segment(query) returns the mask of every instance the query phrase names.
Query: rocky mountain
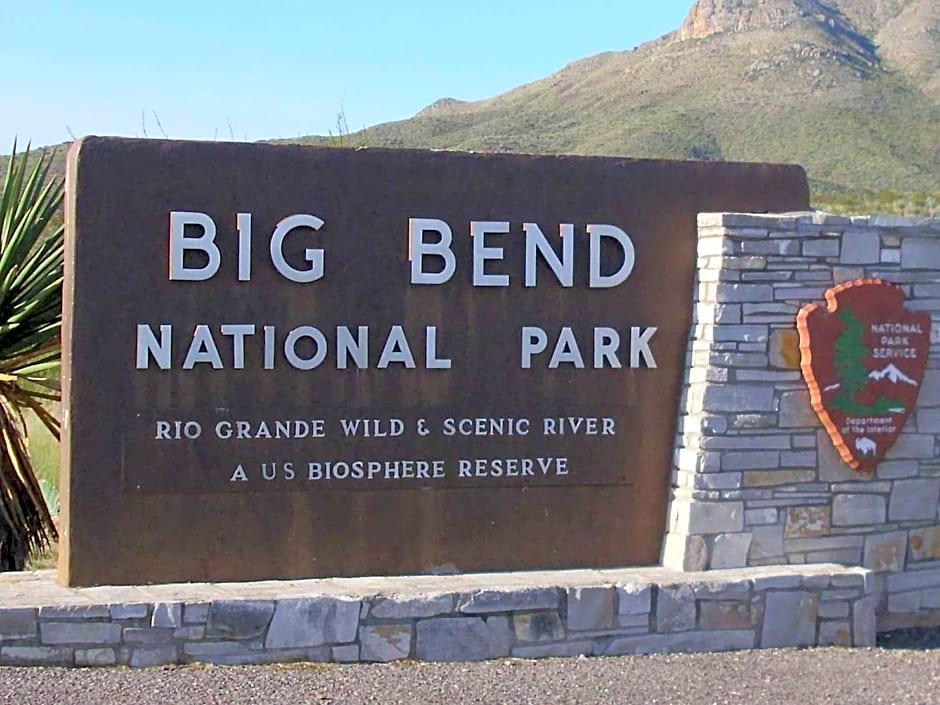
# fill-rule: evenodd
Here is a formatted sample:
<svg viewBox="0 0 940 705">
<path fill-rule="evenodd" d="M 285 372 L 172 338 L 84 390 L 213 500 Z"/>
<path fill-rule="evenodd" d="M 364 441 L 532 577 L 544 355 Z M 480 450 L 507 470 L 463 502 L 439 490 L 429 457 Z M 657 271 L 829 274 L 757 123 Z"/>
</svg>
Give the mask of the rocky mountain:
<svg viewBox="0 0 940 705">
<path fill-rule="evenodd" d="M 798 162 L 806 166 L 817 192 L 897 190 L 940 192 L 940 1 L 931 0 L 697 0 L 678 30 L 638 48 L 601 54 L 574 63 L 544 79 L 483 101 L 439 100 L 409 120 L 378 125 L 347 137 L 351 144 L 479 150 L 622 155 L 644 157 Z"/>
<path fill-rule="evenodd" d="M 657 158 L 798 162 L 808 169 L 816 204 L 828 208 L 840 198 L 845 209 L 901 212 L 892 192 L 913 194 L 918 213 L 940 214 L 940 0 L 697 0 L 679 29 L 639 47 L 596 55 L 571 64 L 546 78 L 476 103 L 443 97 L 408 120 L 378 125 L 350 135 L 302 138 L 300 142 L 491 151 L 591 154 Z M 888 193 L 887 201 L 871 200 L 877 192 Z M 59 147 L 58 163 L 68 145 Z"/>
</svg>

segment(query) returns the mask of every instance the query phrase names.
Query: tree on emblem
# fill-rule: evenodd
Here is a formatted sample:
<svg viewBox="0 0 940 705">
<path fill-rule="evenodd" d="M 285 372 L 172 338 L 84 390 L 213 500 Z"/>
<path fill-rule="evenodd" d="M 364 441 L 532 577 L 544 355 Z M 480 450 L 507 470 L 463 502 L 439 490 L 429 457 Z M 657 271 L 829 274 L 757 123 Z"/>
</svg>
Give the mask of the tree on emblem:
<svg viewBox="0 0 940 705">
<path fill-rule="evenodd" d="M 865 357 L 872 353 L 864 343 L 864 325 L 852 309 L 843 307 L 840 316 L 845 327 L 835 342 L 835 367 L 840 379 L 840 390 L 834 405 L 849 413 L 859 413 L 867 410 L 856 402 L 855 397 L 868 383 L 868 372 L 864 364 Z"/>
</svg>

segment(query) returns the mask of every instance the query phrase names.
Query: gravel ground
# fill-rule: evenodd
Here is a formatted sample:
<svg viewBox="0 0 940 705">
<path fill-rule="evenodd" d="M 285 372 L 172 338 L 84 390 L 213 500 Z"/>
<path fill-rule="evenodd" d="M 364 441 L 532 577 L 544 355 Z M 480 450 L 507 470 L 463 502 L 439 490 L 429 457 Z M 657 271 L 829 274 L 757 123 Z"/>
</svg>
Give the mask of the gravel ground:
<svg viewBox="0 0 940 705">
<path fill-rule="evenodd" d="M 263 667 L 169 667 L 143 670 L 113 669 L 0 668 L 0 704 L 33 705 L 44 703 L 166 705 L 193 703 L 288 705 L 337 705 L 350 703 L 427 704 L 482 703 L 492 704 L 715 705 L 729 704 L 766 705 L 837 703 L 844 705 L 940 703 L 940 651 L 932 649 L 867 649 L 769 650 L 737 653 L 528 661 L 504 660 L 470 664 L 306 665 Z"/>
</svg>

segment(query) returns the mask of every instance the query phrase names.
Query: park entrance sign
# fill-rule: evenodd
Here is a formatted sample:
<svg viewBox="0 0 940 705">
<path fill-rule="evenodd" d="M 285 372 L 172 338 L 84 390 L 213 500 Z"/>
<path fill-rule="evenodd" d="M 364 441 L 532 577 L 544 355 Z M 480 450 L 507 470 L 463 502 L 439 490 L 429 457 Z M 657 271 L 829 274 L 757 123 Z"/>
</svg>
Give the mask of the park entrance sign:
<svg viewBox="0 0 940 705">
<path fill-rule="evenodd" d="M 69 152 L 64 343 L 63 533 L 60 578 L 72 585 L 656 564 L 661 547 L 691 311 L 698 211 L 791 211 L 808 207 L 805 176 L 799 167 L 326 148 L 85 138 Z"/>
</svg>

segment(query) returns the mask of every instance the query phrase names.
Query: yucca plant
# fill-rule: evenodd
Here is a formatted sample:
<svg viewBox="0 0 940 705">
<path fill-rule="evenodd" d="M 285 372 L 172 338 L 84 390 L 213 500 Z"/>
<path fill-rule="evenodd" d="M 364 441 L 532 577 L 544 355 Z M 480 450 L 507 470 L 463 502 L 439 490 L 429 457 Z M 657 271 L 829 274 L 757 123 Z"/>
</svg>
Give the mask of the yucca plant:
<svg viewBox="0 0 940 705">
<path fill-rule="evenodd" d="M 27 450 L 25 413 L 32 412 L 48 427 L 55 437 L 59 438 L 59 421 L 45 409 L 44 403 L 61 398 L 52 372 L 59 366 L 64 243 L 62 225 L 52 226 L 64 195 L 61 178 L 49 179 L 51 158 L 44 152 L 31 161 L 28 145 L 24 153 L 17 154 L 15 142 L 0 197 L 0 570 L 23 570 L 29 552 L 45 550 L 57 537 L 56 526 L 47 507 Z"/>
</svg>

